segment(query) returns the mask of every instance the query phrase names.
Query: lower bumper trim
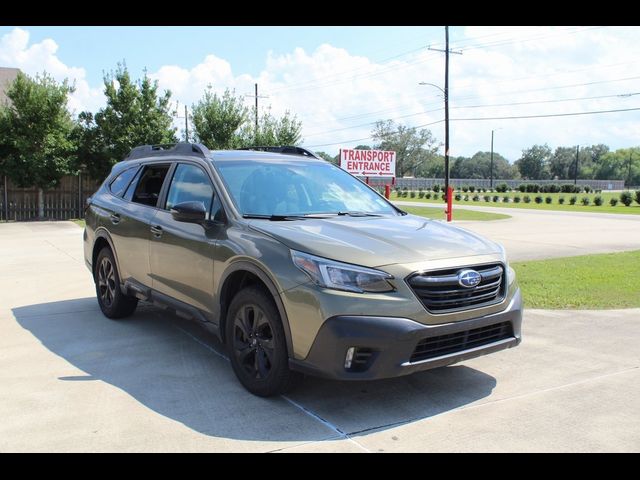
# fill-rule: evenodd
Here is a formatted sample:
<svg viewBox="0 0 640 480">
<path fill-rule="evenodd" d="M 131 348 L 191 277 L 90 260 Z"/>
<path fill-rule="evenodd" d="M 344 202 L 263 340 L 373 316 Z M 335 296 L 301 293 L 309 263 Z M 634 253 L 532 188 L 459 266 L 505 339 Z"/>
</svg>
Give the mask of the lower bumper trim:
<svg viewBox="0 0 640 480">
<path fill-rule="evenodd" d="M 308 355 L 304 360 L 289 359 L 290 368 L 312 375 L 335 379 L 352 380 L 368 380 L 395 377 L 409 374 L 419 371 L 448 365 L 497 351 L 517 346 L 521 340 L 522 302 L 519 289 L 512 298 L 507 308 L 502 312 L 462 321 L 438 325 L 426 325 L 404 318 L 360 316 L 344 316 L 332 317 L 325 322 L 319 331 Z M 418 342 L 426 338 L 441 336 L 485 327 L 505 322 L 511 323 L 513 335 L 481 345 L 413 362 L 410 360 Z M 346 352 L 351 347 L 367 349 L 372 352 L 370 363 L 363 369 L 356 371 L 345 369 L 344 364 Z"/>
</svg>

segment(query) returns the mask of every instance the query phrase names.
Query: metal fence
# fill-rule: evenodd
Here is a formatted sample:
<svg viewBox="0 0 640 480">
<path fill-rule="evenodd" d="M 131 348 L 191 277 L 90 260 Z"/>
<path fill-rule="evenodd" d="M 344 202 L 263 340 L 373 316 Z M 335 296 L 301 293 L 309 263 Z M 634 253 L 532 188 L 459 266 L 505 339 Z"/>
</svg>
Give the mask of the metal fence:
<svg viewBox="0 0 640 480">
<path fill-rule="evenodd" d="M 436 184 L 444 186 L 444 179 L 440 178 L 397 178 L 394 185 L 399 188 L 406 188 L 410 190 L 416 190 L 420 188 L 427 189 Z M 588 185 L 594 189 L 609 190 L 624 190 L 624 180 L 587 180 L 579 179 L 576 184 L 583 186 Z M 529 184 L 529 183 L 542 185 L 549 184 L 574 184 L 573 180 L 497 180 L 493 179 L 493 188 L 500 184 L 505 183 L 511 188 L 516 188 L 521 184 Z M 454 187 L 469 186 L 473 185 L 477 188 L 490 188 L 490 179 L 450 179 L 450 185 Z M 370 182 L 371 186 L 384 185 L 391 182 L 389 179 L 379 179 L 371 177 Z"/>
<path fill-rule="evenodd" d="M 55 220 L 65 220 L 84 217 L 84 208 L 87 198 L 93 194 L 101 183 L 82 175 L 76 176 L 66 176 L 62 178 L 57 188 L 43 191 L 44 209 L 44 218 Z M 19 188 L 12 184 L 7 178 L 3 176 L 0 188 L 0 220 L 24 221 L 38 218 L 38 189 L 34 187 L 28 188 Z"/>
</svg>

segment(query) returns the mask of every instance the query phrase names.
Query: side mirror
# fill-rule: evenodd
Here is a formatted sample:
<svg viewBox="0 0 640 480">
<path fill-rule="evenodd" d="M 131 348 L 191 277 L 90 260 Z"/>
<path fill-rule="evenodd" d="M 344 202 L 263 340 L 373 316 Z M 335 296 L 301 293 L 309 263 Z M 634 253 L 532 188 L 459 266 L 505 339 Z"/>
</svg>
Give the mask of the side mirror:
<svg viewBox="0 0 640 480">
<path fill-rule="evenodd" d="M 192 201 L 188 202 L 183 202 L 176 205 L 171 208 L 170 212 L 174 220 L 181 222 L 192 223 L 197 223 L 199 224 L 205 222 L 206 218 L 206 211 L 202 202 Z"/>
</svg>

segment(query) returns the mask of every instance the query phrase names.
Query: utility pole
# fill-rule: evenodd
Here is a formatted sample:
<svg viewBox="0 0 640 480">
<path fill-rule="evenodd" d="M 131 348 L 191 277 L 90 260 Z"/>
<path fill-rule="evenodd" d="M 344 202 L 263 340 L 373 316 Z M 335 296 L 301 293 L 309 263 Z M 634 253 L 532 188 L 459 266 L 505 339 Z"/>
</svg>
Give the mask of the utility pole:
<svg viewBox="0 0 640 480">
<path fill-rule="evenodd" d="M 494 144 L 494 131 L 492 128 L 491 135 L 491 146 L 490 167 L 490 189 L 494 188 L 493 187 L 493 164 Z"/>
<path fill-rule="evenodd" d="M 258 83 L 255 83 L 255 136 L 257 140 L 258 132 L 258 97 L 259 99 L 258 90 Z"/>
<path fill-rule="evenodd" d="M 631 185 L 631 174 L 632 156 L 632 152 L 633 152 L 630 148 L 629 156 L 628 167 L 627 186 L 628 187 L 632 186 Z"/>
<path fill-rule="evenodd" d="M 186 142 L 189 142 L 189 137 L 188 118 L 188 112 L 186 103 L 184 108 L 185 112 L 185 138 Z"/>
<path fill-rule="evenodd" d="M 260 96 L 258 93 L 258 83 L 255 83 L 255 94 L 253 95 L 245 95 L 243 96 L 252 98 L 251 97 L 255 98 L 255 131 L 254 142 L 257 142 L 258 134 L 258 99 L 261 98 L 270 98 L 267 96 Z"/>
<path fill-rule="evenodd" d="M 188 108 L 186 104 L 185 103 L 184 109 L 185 131 L 185 142 L 189 142 L 188 118 Z M 174 113 L 175 117 L 179 119 L 180 119 L 184 118 L 178 115 L 179 106 L 179 102 L 176 102 L 176 110 Z"/>
<path fill-rule="evenodd" d="M 449 37 L 448 26 L 445 26 L 445 49 L 443 50 L 429 47 L 428 49 L 445 53 L 445 80 L 443 94 L 444 92 L 445 114 L 445 153 L 444 157 L 445 165 L 445 200 L 448 200 L 449 190 L 449 112 L 449 54 L 452 53 L 461 55 L 462 51 L 450 51 L 449 46 Z"/>
<path fill-rule="evenodd" d="M 577 145 L 576 150 L 576 157 L 574 173 L 574 185 L 577 185 L 578 170 L 579 156 L 579 145 Z"/>
<path fill-rule="evenodd" d="M 445 116 L 445 185 L 446 199 L 450 195 L 449 188 L 449 96 L 448 92 L 449 78 L 449 39 L 448 26 L 445 26 L 445 82 L 444 86 Z"/>
</svg>

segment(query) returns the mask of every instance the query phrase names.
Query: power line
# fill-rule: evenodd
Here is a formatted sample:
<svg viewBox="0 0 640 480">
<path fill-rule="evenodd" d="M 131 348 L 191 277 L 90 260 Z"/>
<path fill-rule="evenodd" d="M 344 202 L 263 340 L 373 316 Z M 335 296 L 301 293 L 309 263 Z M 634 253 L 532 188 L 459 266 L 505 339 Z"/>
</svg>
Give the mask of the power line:
<svg viewBox="0 0 640 480">
<path fill-rule="evenodd" d="M 449 108 L 453 109 L 482 108 L 490 108 L 507 106 L 528 105 L 551 103 L 559 103 L 564 102 L 597 99 L 623 97 L 627 97 L 640 94 L 640 92 L 636 92 L 632 93 L 618 94 L 586 97 L 579 97 L 564 99 L 543 100 L 539 101 L 517 102 L 494 104 L 468 105 L 464 106 L 455 106 Z M 366 126 L 373 125 L 378 121 L 374 121 L 356 125 L 352 125 L 320 132 L 315 132 L 304 135 L 307 137 L 315 136 L 342 131 Z M 393 121 L 443 110 L 443 108 L 437 108 L 439 109 L 426 110 L 389 119 Z"/>
<path fill-rule="evenodd" d="M 308 148 L 312 148 L 319 147 L 336 145 L 355 142 L 358 141 L 369 140 L 373 138 L 372 136 L 365 137 L 356 139 L 345 140 L 338 142 L 322 144 L 310 145 L 309 146 L 305 145 Z M 444 119 L 442 119 L 437 121 L 417 126 L 411 128 L 421 128 L 432 125 L 444 122 Z"/>
<path fill-rule="evenodd" d="M 521 39 L 516 38 L 499 40 L 483 44 L 473 45 L 461 48 L 464 51 L 485 48 L 490 48 L 532 41 L 545 39 L 565 35 L 570 35 L 596 29 L 604 28 L 604 26 L 580 28 L 572 31 L 564 31 L 543 35 L 537 35 Z"/>
<path fill-rule="evenodd" d="M 512 95 L 525 94 L 542 91 L 551 90 L 581 86 L 587 86 L 597 84 L 612 83 L 637 79 L 640 78 L 640 76 L 633 76 L 631 77 L 627 77 L 615 79 L 597 81 L 584 83 L 563 85 L 558 86 L 535 88 L 537 89 L 521 90 L 500 93 L 492 95 L 470 95 L 457 97 L 458 100 L 466 100 L 478 98 L 492 98 Z M 398 110 L 398 106 L 376 111 L 364 113 L 348 117 L 337 118 L 340 120 L 365 117 L 391 111 Z M 431 102 L 423 106 L 429 106 L 438 104 L 440 101 L 436 102 Z M 468 107 L 464 105 L 450 107 L 453 108 L 458 109 Z M 399 108 L 399 111 L 405 111 L 410 109 L 410 107 Z M 418 115 L 423 112 L 419 112 L 407 116 Z"/>
<path fill-rule="evenodd" d="M 618 63 L 599 65 L 600 64 L 591 65 L 571 70 L 557 70 L 542 74 L 529 75 L 521 77 L 492 81 L 492 85 L 502 84 L 524 80 L 569 74 L 592 70 L 602 71 L 602 70 L 614 67 L 618 67 L 631 64 L 637 64 L 639 60 L 632 60 L 634 61 L 622 62 L 616 62 Z M 456 89 L 468 89 L 474 87 L 476 84 L 476 80 L 470 79 L 467 81 L 456 85 Z"/>
<path fill-rule="evenodd" d="M 283 91 L 300 90 L 304 90 L 314 88 L 324 88 L 349 82 L 359 79 L 369 78 L 389 72 L 393 70 L 405 69 L 426 61 L 432 56 L 426 55 L 423 59 L 419 59 L 400 66 L 397 65 L 385 66 L 377 71 L 353 75 L 345 78 L 336 78 L 352 71 L 358 71 L 354 69 L 332 74 L 321 78 L 311 80 L 294 85 L 271 89 L 272 93 Z M 580 28 L 573 31 L 555 33 L 548 35 L 537 35 L 532 37 L 507 39 L 508 42 L 503 41 L 499 46 L 516 43 L 525 43 L 530 41 L 544 39 L 562 35 L 569 35 L 595 29 L 605 27 L 588 27 L 586 28 Z M 418 48 L 404 52 L 393 57 L 389 57 L 387 60 L 406 55 L 421 50 L 426 47 L 418 47 Z M 480 44 L 463 47 L 463 51 L 491 46 L 491 44 Z"/>
<path fill-rule="evenodd" d="M 535 101 L 517 102 L 494 104 L 468 105 L 450 107 L 453 109 L 480 108 L 501 107 L 505 106 L 528 105 L 550 103 L 557 103 L 571 101 L 575 101 L 597 99 L 620 97 L 627 97 L 640 94 L 640 92 L 633 92 L 635 93 L 619 94 L 605 95 L 585 97 L 578 97 L 562 99 L 542 100 Z"/>
<path fill-rule="evenodd" d="M 331 85 L 334 81 L 338 80 L 339 82 L 348 81 L 361 76 L 370 74 L 376 72 L 367 72 L 344 78 L 343 75 L 355 72 L 361 69 L 355 68 L 350 69 L 337 72 L 314 79 L 307 80 L 293 85 L 273 88 L 271 93 L 275 93 L 283 91 L 315 88 L 324 85 Z M 421 46 L 403 52 L 396 55 L 379 60 L 369 60 L 372 62 L 385 62 L 426 49 L 426 45 L 421 45 Z M 381 66 L 387 71 L 398 67 L 382 64 Z M 411 65 L 415 62 L 408 62 L 407 65 Z"/>
<path fill-rule="evenodd" d="M 512 116 L 484 117 L 452 118 L 449 121 L 473 121 L 496 120 L 519 119 L 547 118 L 556 117 L 578 116 L 600 114 L 625 112 L 632 111 L 636 111 L 640 110 L 640 107 L 636 107 L 632 108 L 622 109 L 603 110 L 582 112 L 578 112 L 551 114 Z M 338 142 L 313 145 L 308 146 L 308 148 L 312 148 L 326 146 L 330 146 L 372 139 L 372 136 L 355 139 L 345 140 Z M 441 120 L 417 126 L 411 128 L 422 128 L 443 122 L 445 120 Z"/>
<path fill-rule="evenodd" d="M 434 56 L 427 53 L 423 57 L 401 65 L 384 65 L 378 69 L 322 83 L 316 83 L 305 86 L 303 84 L 277 88 L 272 89 L 272 92 L 287 91 L 296 91 L 314 89 L 321 89 L 355 81 L 370 78 L 387 73 L 413 67 L 419 64 L 424 63 Z M 377 67 L 374 65 L 369 65 L 369 67 Z"/>
<path fill-rule="evenodd" d="M 326 131 L 310 133 L 311 134 L 305 134 L 306 137 L 315 136 L 351 129 L 363 127 L 371 125 L 375 125 L 379 120 L 376 121 L 345 127 L 335 129 Z M 384 119 L 387 120 L 393 120 L 393 121 L 408 117 L 431 113 L 444 110 L 444 108 L 439 108 L 437 109 L 427 110 L 422 112 L 395 117 L 391 119 Z"/>
<path fill-rule="evenodd" d="M 639 106 L 634 108 L 605 110 L 582 112 L 563 113 L 555 114 L 544 114 L 536 115 L 516 116 L 490 117 L 464 118 L 460 118 L 450 119 L 453 121 L 472 121 L 495 120 L 518 119 L 543 118 L 556 117 L 574 116 L 621 112 L 634 111 L 640 110 Z"/>
</svg>

